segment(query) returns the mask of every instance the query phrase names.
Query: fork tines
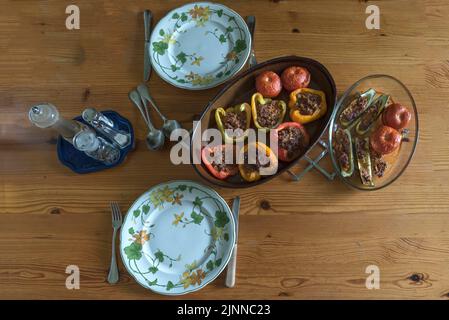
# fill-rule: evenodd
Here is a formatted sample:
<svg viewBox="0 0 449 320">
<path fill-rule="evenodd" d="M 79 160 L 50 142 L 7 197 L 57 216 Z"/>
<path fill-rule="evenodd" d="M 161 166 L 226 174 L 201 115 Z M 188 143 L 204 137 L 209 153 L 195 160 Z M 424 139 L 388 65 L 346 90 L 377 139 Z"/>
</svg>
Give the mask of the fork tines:
<svg viewBox="0 0 449 320">
<path fill-rule="evenodd" d="M 113 221 L 121 222 L 122 218 L 121 212 L 117 202 L 111 202 L 110 205 L 111 206 L 112 218 Z"/>
</svg>

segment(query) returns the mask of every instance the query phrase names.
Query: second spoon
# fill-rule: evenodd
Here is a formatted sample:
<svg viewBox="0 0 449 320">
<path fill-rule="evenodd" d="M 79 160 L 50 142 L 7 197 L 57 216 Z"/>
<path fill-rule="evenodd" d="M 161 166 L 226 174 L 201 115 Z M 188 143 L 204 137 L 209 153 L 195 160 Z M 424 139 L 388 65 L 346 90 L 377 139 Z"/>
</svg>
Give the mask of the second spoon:
<svg viewBox="0 0 449 320">
<path fill-rule="evenodd" d="M 163 121 L 162 131 L 167 138 L 170 138 L 171 133 L 175 130 L 181 128 L 181 124 L 176 120 L 170 120 L 165 117 L 160 111 L 150 94 L 148 88 L 145 84 L 140 84 L 137 88 L 137 90 L 141 97 L 150 103 L 155 110 L 159 115 Z"/>
</svg>

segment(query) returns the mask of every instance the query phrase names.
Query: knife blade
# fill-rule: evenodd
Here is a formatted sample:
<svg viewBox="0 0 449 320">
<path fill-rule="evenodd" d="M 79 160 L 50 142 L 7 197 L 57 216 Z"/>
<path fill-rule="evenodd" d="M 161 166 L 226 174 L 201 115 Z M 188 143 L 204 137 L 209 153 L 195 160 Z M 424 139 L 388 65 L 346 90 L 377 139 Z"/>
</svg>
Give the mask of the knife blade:
<svg viewBox="0 0 449 320">
<path fill-rule="evenodd" d="M 151 71 L 150 50 L 150 42 L 151 30 L 152 18 L 152 14 L 150 10 L 145 10 L 144 13 L 144 32 L 145 36 L 144 55 L 144 80 L 145 82 L 149 80 L 150 79 Z"/>
<path fill-rule="evenodd" d="M 250 68 L 257 64 L 257 61 L 255 56 L 254 47 L 254 35 L 256 20 L 255 16 L 247 16 L 246 19 L 246 23 L 250 32 L 251 38 L 251 48 L 249 60 L 249 66 Z"/>
<path fill-rule="evenodd" d="M 231 257 L 228 264 L 225 285 L 230 288 L 234 287 L 235 283 L 236 266 L 237 254 L 238 232 L 239 222 L 240 198 L 240 197 L 238 196 L 234 198 L 232 208 L 232 213 L 234 218 L 235 224 L 235 242 Z"/>
</svg>

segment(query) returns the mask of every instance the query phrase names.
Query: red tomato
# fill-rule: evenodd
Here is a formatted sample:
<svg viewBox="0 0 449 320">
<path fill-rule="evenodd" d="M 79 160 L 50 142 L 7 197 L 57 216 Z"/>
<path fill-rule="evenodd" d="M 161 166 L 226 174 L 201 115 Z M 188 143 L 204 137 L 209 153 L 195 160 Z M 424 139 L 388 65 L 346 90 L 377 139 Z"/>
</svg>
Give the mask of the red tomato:
<svg viewBox="0 0 449 320">
<path fill-rule="evenodd" d="M 402 137 L 400 133 L 395 129 L 391 127 L 387 126 L 381 126 L 371 135 L 370 140 L 371 148 L 375 151 L 381 154 L 388 154 L 392 152 L 398 148 L 401 142 Z"/>
<path fill-rule="evenodd" d="M 277 74 L 272 71 L 264 71 L 256 77 L 256 90 L 260 93 L 265 97 L 272 98 L 278 96 L 282 89 L 281 79 Z"/>
<path fill-rule="evenodd" d="M 293 91 L 300 88 L 304 88 L 308 86 L 310 82 L 311 77 L 310 72 L 306 69 L 302 67 L 298 66 L 293 66 L 286 68 L 283 72 L 281 76 L 282 84 L 285 89 L 289 91 Z"/>
<path fill-rule="evenodd" d="M 405 128 L 411 120 L 411 114 L 409 110 L 404 106 L 398 103 L 394 103 L 385 109 L 382 116 L 383 123 L 387 126 L 391 127 L 398 130 Z"/>
<path fill-rule="evenodd" d="M 295 122 L 283 122 L 275 131 L 275 137 L 278 142 L 279 140 L 279 133 L 282 131 L 291 127 L 296 127 L 301 131 L 302 135 L 302 140 L 300 141 L 300 145 L 294 152 L 289 154 L 288 150 L 278 145 L 278 158 L 283 161 L 291 161 L 306 150 L 303 150 L 308 146 L 310 142 L 310 138 L 305 128 L 302 124 Z"/>
</svg>

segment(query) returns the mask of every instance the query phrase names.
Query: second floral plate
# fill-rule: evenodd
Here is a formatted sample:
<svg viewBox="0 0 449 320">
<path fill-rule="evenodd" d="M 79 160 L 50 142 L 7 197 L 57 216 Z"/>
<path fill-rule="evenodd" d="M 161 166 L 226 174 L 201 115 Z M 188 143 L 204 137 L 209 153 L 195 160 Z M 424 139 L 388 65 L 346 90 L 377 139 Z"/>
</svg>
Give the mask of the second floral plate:
<svg viewBox="0 0 449 320">
<path fill-rule="evenodd" d="M 125 218 L 121 231 L 120 251 L 123 262 L 126 268 L 139 284 L 160 294 L 177 295 L 199 290 L 212 281 L 220 274 L 229 261 L 235 240 L 235 226 L 231 211 L 224 199 L 211 189 L 200 184 L 190 181 L 174 181 L 155 186 L 138 198 L 130 208 Z"/>
<path fill-rule="evenodd" d="M 211 88 L 223 83 L 238 72 L 245 64 L 250 54 L 251 38 L 247 25 L 240 15 L 223 5 L 205 2 L 198 2 L 185 5 L 169 12 L 156 26 L 151 36 L 150 56 L 152 65 L 161 78 L 173 85 L 181 88 L 195 90 Z"/>
</svg>

